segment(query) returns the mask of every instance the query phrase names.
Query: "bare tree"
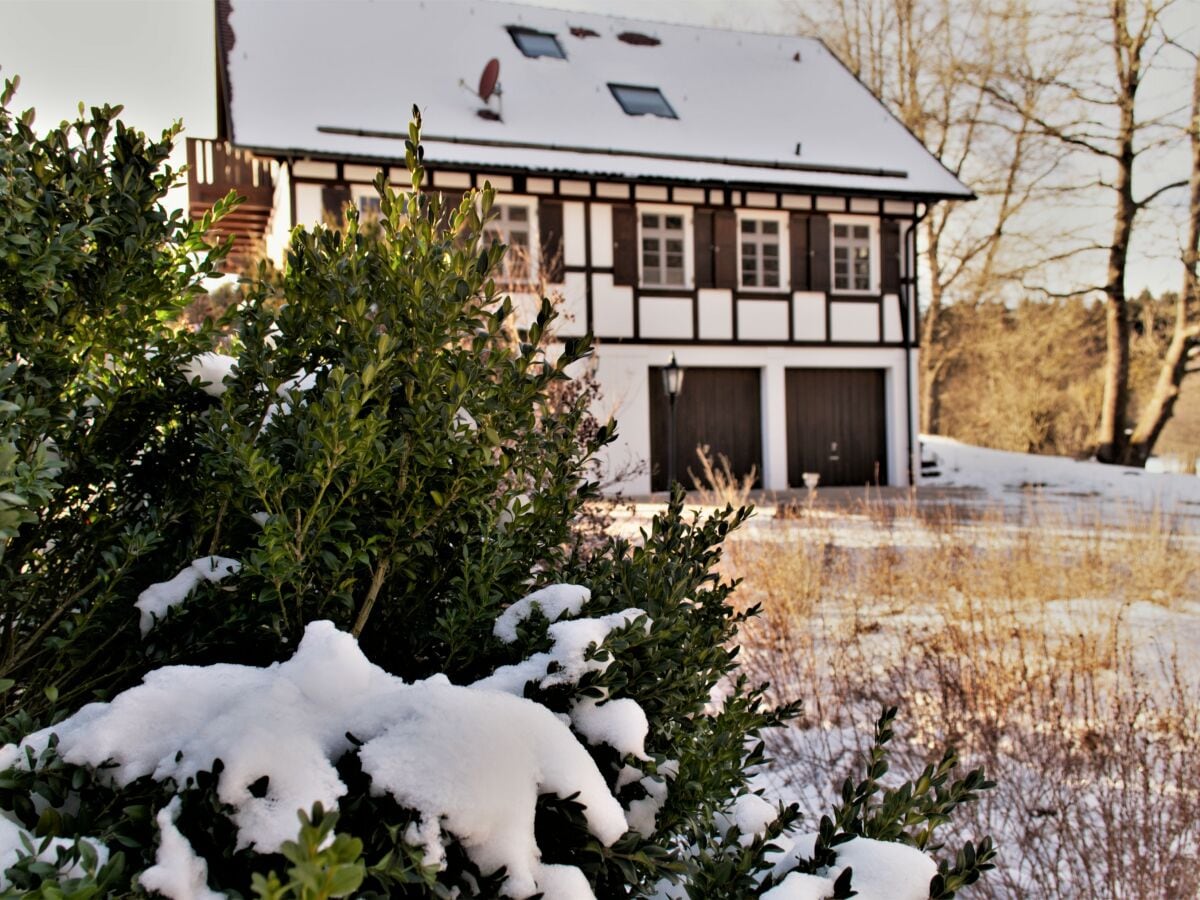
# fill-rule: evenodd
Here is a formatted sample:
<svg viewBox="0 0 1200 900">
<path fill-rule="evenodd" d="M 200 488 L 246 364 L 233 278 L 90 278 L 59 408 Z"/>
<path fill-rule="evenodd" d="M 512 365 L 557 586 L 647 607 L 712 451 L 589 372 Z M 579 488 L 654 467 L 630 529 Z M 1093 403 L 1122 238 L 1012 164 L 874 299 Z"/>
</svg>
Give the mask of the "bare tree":
<svg viewBox="0 0 1200 900">
<path fill-rule="evenodd" d="M 1044 85 L 1026 81 L 1022 94 L 999 102 L 989 86 L 998 76 L 1022 68 L 1029 45 L 1031 13 L 1021 0 L 834 0 L 813 11 L 811 4 L 791 5 L 802 27 L 822 38 L 839 57 L 946 166 L 975 191 L 979 199 L 971 203 L 945 203 L 933 208 L 922 220 L 920 236 L 931 279 L 921 322 L 921 430 L 937 431 L 939 422 L 939 382 L 957 353 L 945 330 L 944 305 L 955 300 L 996 298 L 1037 258 L 1043 243 L 1026 236 L 1019 220 L 1045 192 L 1063 154 L 1045 143 L 1029 124 L 1040 113 Z"/>
<path fill-rule="evenodd" d="M 1143 180 L 1154 177 L 1149 164 L 1163 148 L 1178 140 L 1178 129 L 1171 126 L 1178 109 L 1146 113 L 1139 97 L 1148 71 L 1157 64 L 1171 43 L 1164 31 L 1164 16 L 1176 0 L 1111 0 L 1104 11 L 1086 0 L 1080 0 L 1073 9 L 1043 16 L 1044 38 L 1037 67 L 1013 71 L 1011 78 L 991 84 L 992 96 L 1026 118 L 1036 135 L 1052 140 L 1071 153 L 1082 169 L 1086 159 L 1098 164 L 1096 177 L 1077 180 L 1073 189 L 1077 196 L 1093 196 L 1098 188 L 1110 192 L 1110 239 L 1086 239 L 1061 255 L 1079 265 L 1088 254 L 1101 253 L 1105 260 L 1104 281 L 1072 285 L 1066 293 L 1077 295 L 1095 291 L 1103 296 L 1106 308 L 1104 386 L 1097 437 L 1097 457 L 1104 462 L 1142 465 L 1172 410 L 1165 393 L 1152 418 L 1160 422 L 1148 425 L 1137 441 L 1127 432 L 1130 402 L 1130 311 L 1126 292 L 1131 245 L 1139 219 L 1166 193 L 1187 186 L 1187 180 L 1156 180 L 1149 190 L 1142 187 Z M 1049 115 L 1021 111 L 1020 97 L 1031 83 L 1044 91 L 1051 100 Z M 1180 297 L 1182 316 L 1188 321 L 1189 300 L 1186 294 Z M 1062 296 L 1061 292 L 1043 288 L 1049 296 Z"/>
</svg>

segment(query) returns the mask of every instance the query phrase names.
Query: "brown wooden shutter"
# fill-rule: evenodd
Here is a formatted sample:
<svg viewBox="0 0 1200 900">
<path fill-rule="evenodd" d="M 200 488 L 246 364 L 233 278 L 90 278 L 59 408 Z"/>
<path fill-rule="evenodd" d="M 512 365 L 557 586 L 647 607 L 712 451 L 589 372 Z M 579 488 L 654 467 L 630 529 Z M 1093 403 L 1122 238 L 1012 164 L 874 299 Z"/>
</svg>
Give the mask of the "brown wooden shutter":
<svg viewBox="0 0 1200 900">
<path fill-rule="evenodd" d="M 900 234 L 899 221 L 884 219 L 881 224 L 880 234 L 881 252 L 881 270 L 882 292 L 887 293 L 898 293 L 900 288 Z"/>
<path fill-rule="evenodd" d="M 737 258 L 737 219 L 734 210 L 717 210 L 714 214 L 713 230 L 714 234 L 714 281 L 716 287 L 723 288 L 736 289 L 738 285 Z"/>
<path fill-rule="evenodd" d="M 831 288 L 830 261 L 830 223 L 827 215 L 812 215 L 809 219 L 809 286 L 812 291 L 829 292 Z"/>
<path fill-rule="evenodd" d="M 694 259 L 695 283 L 697 288 L 711 288 L 715 286 L 713 226 L 713 210 L 696 210 L 694 214 Z"/>
<path fill-rule="evenodd" d="M 561 284 L 564 280 L 563 244 L 563 205 L 561 201 L 551 200 L 539 200 L 538 211 L 540 247 L 542 272 L 550 284 Z"/>
<path fill-rule="evenodd" d="M 795 291 L 809 290 L 809 241 L 808 236 L 809 216 L 802 213 L 792 213 L 789 218 L 790 262 L 791 287 Z"/>
<path fill-rule="evenodd" d="M 332 216 L 339 222 L 344 221 L 345 207 L 351 200 L 351 193 L 348 185 L 342 184 L 333 184 L 322 186 L 322 205 L 326 214 Z"/>
<path fill-rule="evenodd" d="M 612 211 L 613 255 L 613 273 L 614 283 L 620 285 L 636 285 L 638 278 L 639 249 L 637 243 L 637 221 L 635 208 L 630 205 L 613 205 Z"/>
</svg>

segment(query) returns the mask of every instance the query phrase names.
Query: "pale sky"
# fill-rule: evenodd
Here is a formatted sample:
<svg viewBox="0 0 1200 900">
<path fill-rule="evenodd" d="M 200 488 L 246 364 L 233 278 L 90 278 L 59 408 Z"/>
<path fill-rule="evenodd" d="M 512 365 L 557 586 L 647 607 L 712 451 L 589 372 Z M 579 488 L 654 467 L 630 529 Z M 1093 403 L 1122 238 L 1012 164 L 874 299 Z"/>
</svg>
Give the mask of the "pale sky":
<svg viewBox="0 0 1200 900">
<path fill-rule="evenodd" d="M 181 117 L 190 137 L 212 137 L 216 131 L 216 105 L 213 0 L 0 0 L 0 77 L 22 76 L 15 108 L 36 107 L 41 126 L 74 116 L 76 104 L 122 103 L 126 122 L 154 134 Z M 541 5 L 657 20 L 765 31 L 788 31 L 790 19 L 779 0 L 525 0 Z M 1129 286 L 1136 292 L 1146 285 L 1155 291 L 1179 289 L 1180 270 L 1164 234 L 1156 239 L 1168 258 L 1146 259 L 1135 249 Z M 352 65 L 353 48 L 331 46 L 331 57 Z M 1188 0 L 1180 7 L 1196 11 L 1196 0 Z M 277 0 L 281 8 L 305 0 Z M 175 162 L 184 162 L 182 141 Z"/>
</svg>

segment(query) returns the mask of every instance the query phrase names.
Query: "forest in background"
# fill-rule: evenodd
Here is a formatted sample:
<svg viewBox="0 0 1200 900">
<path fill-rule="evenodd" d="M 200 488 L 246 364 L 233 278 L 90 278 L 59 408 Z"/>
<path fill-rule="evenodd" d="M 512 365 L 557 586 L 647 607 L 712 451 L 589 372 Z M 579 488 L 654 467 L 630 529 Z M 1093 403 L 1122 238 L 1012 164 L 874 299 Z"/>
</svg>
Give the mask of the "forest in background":
<svg viewBox="0 0 1200 900">
<path fill-rule="evenodd" d="M 921 282 L 921 429 L 1000 449 L 1082 456 L 1140 466 L 1154 453 L 1175 455 L 1193 464 L 1200 449 L 1200 400 L 1192 374 L 1200 365 L 1200 297 L 1196 288 L 1200 237 L 1200 27 L 1181 0 L 1061 0 L 1053 3 L 995 0 L 832 0 L 824 5 L 791 4 L 799 30 L 821 37 L 865 85 L 978 196 L 974 202 L 937 204 L 920 223 L 920 244 L 927 269 Z M 1178 260 L 1179 288 L 1156 297 L 1130 291 L 1129 264 L 1139 258 Z"/>
<path fill-rule="evenodd" d="M 935 353 L 941 364 L 937 389 L 938 416 L 931 430 L 974 444 L 1005 450 L 1079 457 L 1094 452 L 1104 386 L 1104 305 L 1084 298 L 1038 299 L 1030 297 L 1014 303 L 992 300 L 955 302 L 945 308 Z M 1146 291 L 1131 300 L 1130 384 L 1131 406 L 1140 410 L 1154 391 L 1163 355 L 1170 340 L 1177 295 L 1171 292 L 1156 298 Z M 1200 449 L 1200 379 L 1185 380 L 1173 415 L 1155 446 L 1155 455 L 1172 457 L 1193 471 Z"/>
</svg>

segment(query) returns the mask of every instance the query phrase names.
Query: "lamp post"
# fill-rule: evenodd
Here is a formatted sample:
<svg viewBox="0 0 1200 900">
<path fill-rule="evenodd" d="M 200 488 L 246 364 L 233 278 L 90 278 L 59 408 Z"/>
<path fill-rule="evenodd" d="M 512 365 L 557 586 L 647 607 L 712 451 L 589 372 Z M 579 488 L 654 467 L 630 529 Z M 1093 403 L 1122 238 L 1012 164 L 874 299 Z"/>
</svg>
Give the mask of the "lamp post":
<svg viewBox="0 0 1200 900">
<path fill-rule="evenodd" d="M 675 354 L 673 352 L 669 364 L 662 369 L 662 377 L 664 390 L 667 396 L 669 407 L 668 430 L 668 493 L 672 490 L 676 480 L 675 468 L 676 464 L 676 401 L 682 387 L 684 371 L 676 362 Z"/>
</svg>

